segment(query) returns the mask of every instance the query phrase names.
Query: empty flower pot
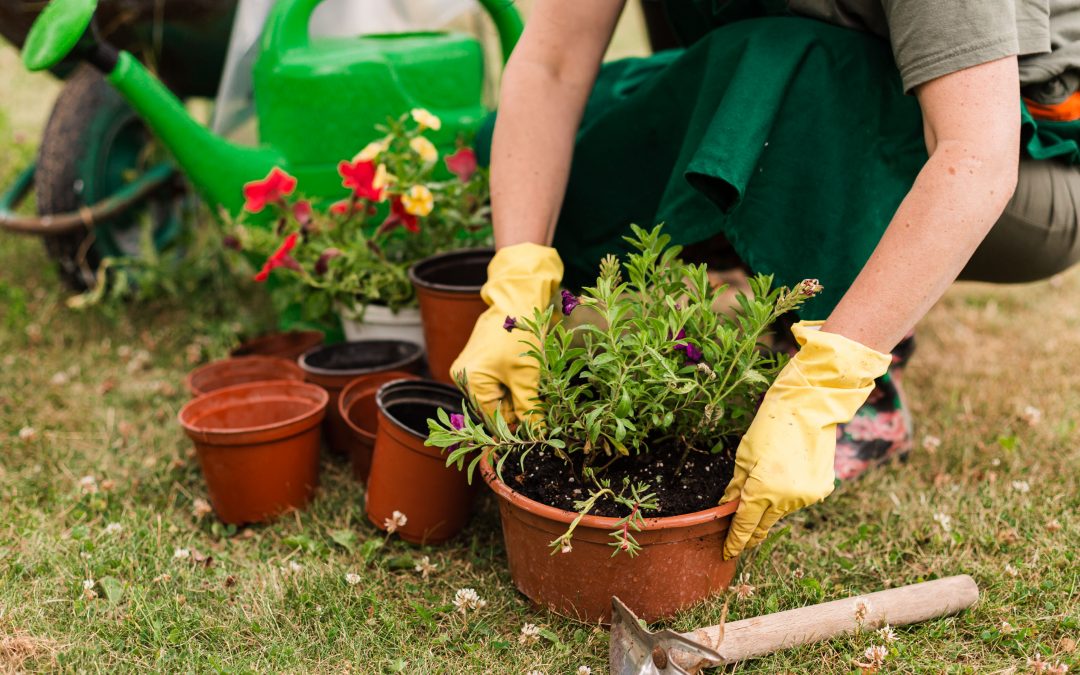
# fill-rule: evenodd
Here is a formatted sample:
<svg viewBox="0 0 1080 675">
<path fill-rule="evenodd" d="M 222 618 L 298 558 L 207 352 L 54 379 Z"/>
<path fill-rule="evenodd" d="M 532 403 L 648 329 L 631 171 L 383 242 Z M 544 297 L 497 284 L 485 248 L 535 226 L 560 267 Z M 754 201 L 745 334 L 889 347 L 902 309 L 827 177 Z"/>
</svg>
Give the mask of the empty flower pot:
<svg viewBox="0 0 1080 675">
<path fill-rule="evenodd" d="M 450 367 L 465 345 L 478 318 L 488 307 L 479 294 L 487 278 L 487 266 L 494 254 L 493 249 L 470 249 L 435 255 L 417 263 L 410 269 L 409 276 L 416 290 L 422 316 L 430 370 L 436 380 L 452 384 Z"/>
<path fill-rule="evenodd" d="M 308 504 L 318 483 L 320 424 L 326 412 L 328 394 L 320 387 L 302 382 L 280 380 L 243 384 L 217 390 L 192 400 L 181 409 L 178 418 L 187 435 L 193 440 L 214 510 L 223 522 L 236 524 L 267 521 L 288 510 L 302 508 Z"/>
<path fill-rule="evenodd" d="M 294 361 L 307 351 L 323 343 L 324 335 L 318 331 L 291 331 L 287 332 L 270 333 L 245 342 L 231 351 L 233 357 L 257 355 L 274 356 Z"/>
<path fill-rule="evenodd" d="M 367 482 L 378 424 L 376 397 L 379 387 L 394 380 L 405 379 L 413 380 L 418 379 L 416 375 L 402 371 L 392 371 L 360 378 L 352 382 L 343 389 L 338 400 L 338 411 L 348 430 L 346 444 L 354 478 L 361 483 Z"/>
<path fill-rule="evenodd" d="M 418 374 L 423 366 L 423 349 L 417 344 L 407 340 L 380 340 L 356 341 L 318 347 L 302 355 L 299 360 L 299 365 L 304 372 L 306 381 L 323 387 L 329 395 L 330 401 L 324 425 L 327 447 L 336 454 L 345 455 L 348 450 L 350 432 L 339 411 L 338 398 L 345 386 L 355 380 L 390 371 L 403 371 Z"/>
<path fill-rule="evenodd" d="M 562 535 L 578 514 L 541 504 L 517 493 L 500 480 L 485 457 L 480 467 L 484 479 L 497 495 L 506 552 L 511 576 L 517 588 L 536 604 L 564 616 L 590 623 L 610 621 L 611 597 L 616 594 L 638 617 L 650 622 L 669 616 L 728 588 L 734 575 L 737 560 L 723 560 L 722 548 L 737 501 L 703 511 L 677 516 L 646 519 L 642 531 L 633 533 L 642 550 L 633 557 L 621 552 L 613 556 L 611 532 L 617 528 L 618 518 L 585 516 L 575 528 L 570 551 L 552 553 L 550 543 Z"/>
<path fill-rule="evenodd" d="M 185 386 L 194 398 L 221 388 L 252 382 L 274 380 L 289 380 L 304 381 L 304 373 L 294 361 L 268 356 L 248 356 L 244 357 L 225 359 L 209 363 L 190 372 L 185 379 Z"/>
<path fill-rule="evenodd" d="M 447 467 L 442 449 L 424 446 L 428 433 L 427 419 L 435 417 L 440 408 L 451 414 L 461 413 L 462 394 L 455 388 L 442 383 L 420 380 L 394 382 L 384 385 L 377 394 L 378 427 L 365 501 L 366 516 L 377 527 L 386 529 L 386 522 L 398 510 L 408 520 L 396 529 L 401 538 L 412 543 L 438 544 L 455 536 L 467 523 L 476 489 L 468 484 L 466 474 L 455 467 Z"/>
</svg>

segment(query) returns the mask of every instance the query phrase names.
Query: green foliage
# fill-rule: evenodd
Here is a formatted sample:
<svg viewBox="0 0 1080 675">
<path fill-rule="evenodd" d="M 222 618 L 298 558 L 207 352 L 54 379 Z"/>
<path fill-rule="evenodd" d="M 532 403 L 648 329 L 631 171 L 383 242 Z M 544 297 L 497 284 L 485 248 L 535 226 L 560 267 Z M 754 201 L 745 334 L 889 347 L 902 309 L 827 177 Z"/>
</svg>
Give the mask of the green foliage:
<svg viewBox="0 0 1080 675">
<path fill-rule="evenodd" d="M 595 287 L 585 288 L 575 311 L 595 311 L 596 320 L 570 328 L 553 319 L 553 309 L 537 310 L 532 319 L 517 317 L 517 326 L 527 334 L 523 348 L 539 365 L 539 396 L 531 415 L 512 430 L 498 412 L 492 417 L 483 416 L 474 403 L 472 419 L 465 419 L 458 430 L 443 413 L 430 422 L 429 444 L 449 449 L 448 462 L 462 466 L 471 454 L 470 476 L 481 453 L 488 450 L 500 471 L 508 455 L 522 460 L 536 447 L 547 447 L 570 464 L 572 455 L 581 454 L 585 478 L 597 486 L 588 499 L 579 503 L 579 514 L 589 513 L 601 493 L 615 498 L 632 513 L 648 508 L 648 500 L 640 499 L 648 486 L 635 486 L 626 498 L 602 482 L 604 471 L 622 457 L 647 453 L 652 446 L 675 443 L 687 453 L 728 451 L 751 423 L 758 401 L 786 360 L 759 348 L 759 339 L 778 317 L 799 306 L 819 289 L 815 281 L 805 281 L 793 290 L 772 288 L 772 277 L 760 275 L 750 281 L 752 296 L 738 295 L 739 310 L 730 315 L 713 311 L 726 289 L 712 287 L 705 266 L 685 264 L 659 225 L 650 232 L 635 226 L 629 242 L 636 250 L 623 265 L 613 255 L 603 260 Z M 634 551 L 624 536 L 615 543 L 622 550 Z M 552 546 L 561 546 L 570 540 L 559 537 Z"/>
<path fill-rule="evenodd" d="M 412 264 L 435 253 L 490 244 L 491 236 L 487 173 L 481 169 L 460 178 L 441 168 L 444 161 L 424 134 L 425 129 L 405 115 L 380 129 L 387 134 L 367 147 L 350 163 L 369 163 L 376 171 L 370 188 L 381 191 L 379 199 L 371 199 L 371 190 L 343 190 L 343 200 L 331 205 L 313 204 L 303 197 L 288 197 L 270 203 L 268 211 L 242 215 L 230 230 L 249 259 L 266 260 L 275 254 L 289 235 L 298 234 L 298 243 L 289 252 L 289 262 L 271 272 L 281 280 L 274 291 L 278 306 L 302 306 L 305 320 L 320 321 L 331 317 L 336 307 L 361 308 L 373 303 L 396 310 L 416 304 L 415 293 L 406 273 Z M 342 177 L 351 169 L 344 167 Z"/>
</svg>

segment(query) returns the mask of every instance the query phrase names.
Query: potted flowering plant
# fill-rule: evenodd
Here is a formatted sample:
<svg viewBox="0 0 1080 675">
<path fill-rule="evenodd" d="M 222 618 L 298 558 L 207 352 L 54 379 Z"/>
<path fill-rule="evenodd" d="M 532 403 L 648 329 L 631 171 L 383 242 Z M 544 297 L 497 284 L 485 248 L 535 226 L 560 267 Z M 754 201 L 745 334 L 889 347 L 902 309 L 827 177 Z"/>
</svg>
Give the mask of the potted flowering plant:
<svg viewBox="0 0 1080 675">
<path fill-rule="evenodd" d="M 472 401 L 469 415 L 450 415 L 442 410 L 429 424 L 429 444 L 446 450 L 449 463 L 468 470 L 470 479 L 476 466 L 498 497 L 510 571 L 519 589 L 534 601 L 556 611 L 592 621 L 609 618 L 611 595 L 617 595 L 645 619 L 665 616 L 727 586 L 733 576 L 735 560 L 723 560 L 722 545 L 735 503 L 717 505 L 733 473 L 735 448 L 753 418 L 760 399 L 787 358 L 761 348 L 760 341 L 771 324 L 820 290 L 815 281 L 805 281 L 793 290 L 771 288 L 771 276 L 751 279 L 751 296 L 738 296 L 739 308 L 730 316 L 712 310 L 725 288 L 712 288 L 705 266 L 686 265 L 659 226 L 650 232 L 636 227 L 629 241 L 636 250 L 622 265 L 613 255 L 602 261 L 596 285 L 577 296 L 563 291 L 562 314 L 593 313 L 590 321 L 553 321 L 554 308 L 537 311 L 533 317 L 507 317 L 505 329 L 523 332 L 523 349 L 539 365 L 539 394 L 532 412 L 512 428 L 499 413 L 484 415 Z"/>
<path fill-rule="evenodd" d="M 343 199 L 328 205 L 317 205 L 297 194 L 297 180 L 277 167 L 263 180 L 245 185 L 245 213 L 229 243 L 264 260 L 254 280 L 267 281 L 271 274 L 282 274 L 287 280 L 275 294 L 278 304 L 301 307 L 304 319 L 316 322 L 338 311 L 348 339 L 404 336 L 401 324 L 409 325 L 413 341 L 423 343 L 415 292 L 407 271 L 412 264 L 433 254 L 458 248 L 487 245 L 491 241 L 487 176 L 479 169 L 472 149 L 464 145 L 440 161 L 439 151 L 424 132 L 439 129 L 441 121 L 426 110 L 416 109 L 383 127 L 384 137 L 369 144 L 351 160 L 342 160 L 337 168 L 342 179 Z M 381 323 L 393 324 L 389 334 L 372 328 Z M 265 221 L 272 218 L 275 226 L 266 228 Z"/>
</svg>

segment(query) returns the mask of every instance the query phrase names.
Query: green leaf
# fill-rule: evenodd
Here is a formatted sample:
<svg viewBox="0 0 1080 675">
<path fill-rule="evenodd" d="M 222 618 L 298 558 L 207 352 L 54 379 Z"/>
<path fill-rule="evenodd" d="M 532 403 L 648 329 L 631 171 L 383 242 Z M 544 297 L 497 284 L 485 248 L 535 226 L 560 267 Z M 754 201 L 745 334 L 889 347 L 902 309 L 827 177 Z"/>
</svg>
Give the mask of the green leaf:
<svg viewBox="0 0 1080 675">
<path fill-rule="evenodd" d="M 124 587 L 121 581 L 111 576 L 107 576 L 98 580 L 98 584 L 102 589 L 104 596 L 110 604 L 115 604 L 119 603 L 123 596 L 124 592 Z"/>
<path fill-rule="evenodd" d="M 366 563 L 370 563 L 384 545 L 384 541 L 381 539 L 369 539 L 364 541 L 360 548 L 360 554 Z"/>
<path fill-rule="evenodd" d="M 337 530 L 329 533 L 330 537 L 332 541 L 346 550 L 350 553 L 353 553 L 356 540 L 356 534 L 350 530 Z"/>
</svg>

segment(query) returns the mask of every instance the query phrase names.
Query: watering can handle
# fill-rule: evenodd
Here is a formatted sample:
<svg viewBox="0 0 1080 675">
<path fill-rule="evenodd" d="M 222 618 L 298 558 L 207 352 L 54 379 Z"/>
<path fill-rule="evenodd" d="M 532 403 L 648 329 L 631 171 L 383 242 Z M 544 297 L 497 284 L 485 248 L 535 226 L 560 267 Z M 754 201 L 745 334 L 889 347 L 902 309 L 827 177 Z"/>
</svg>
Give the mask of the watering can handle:
<svg viewBox="0 0 1080 675">
<path fill-rule="evenodd" d="M 311 16 L 315 9 L 323 0 L 283 0 L 269 18 L 264 36 L 264 51 L 284 51 L 307 46 L 309 42 L 309 24 Z M 523 30 L 523 21 L 512 0 L 478 0 L 494 23 L 498 32 L 504 63 L 508 58 Z"/>
</svg>

